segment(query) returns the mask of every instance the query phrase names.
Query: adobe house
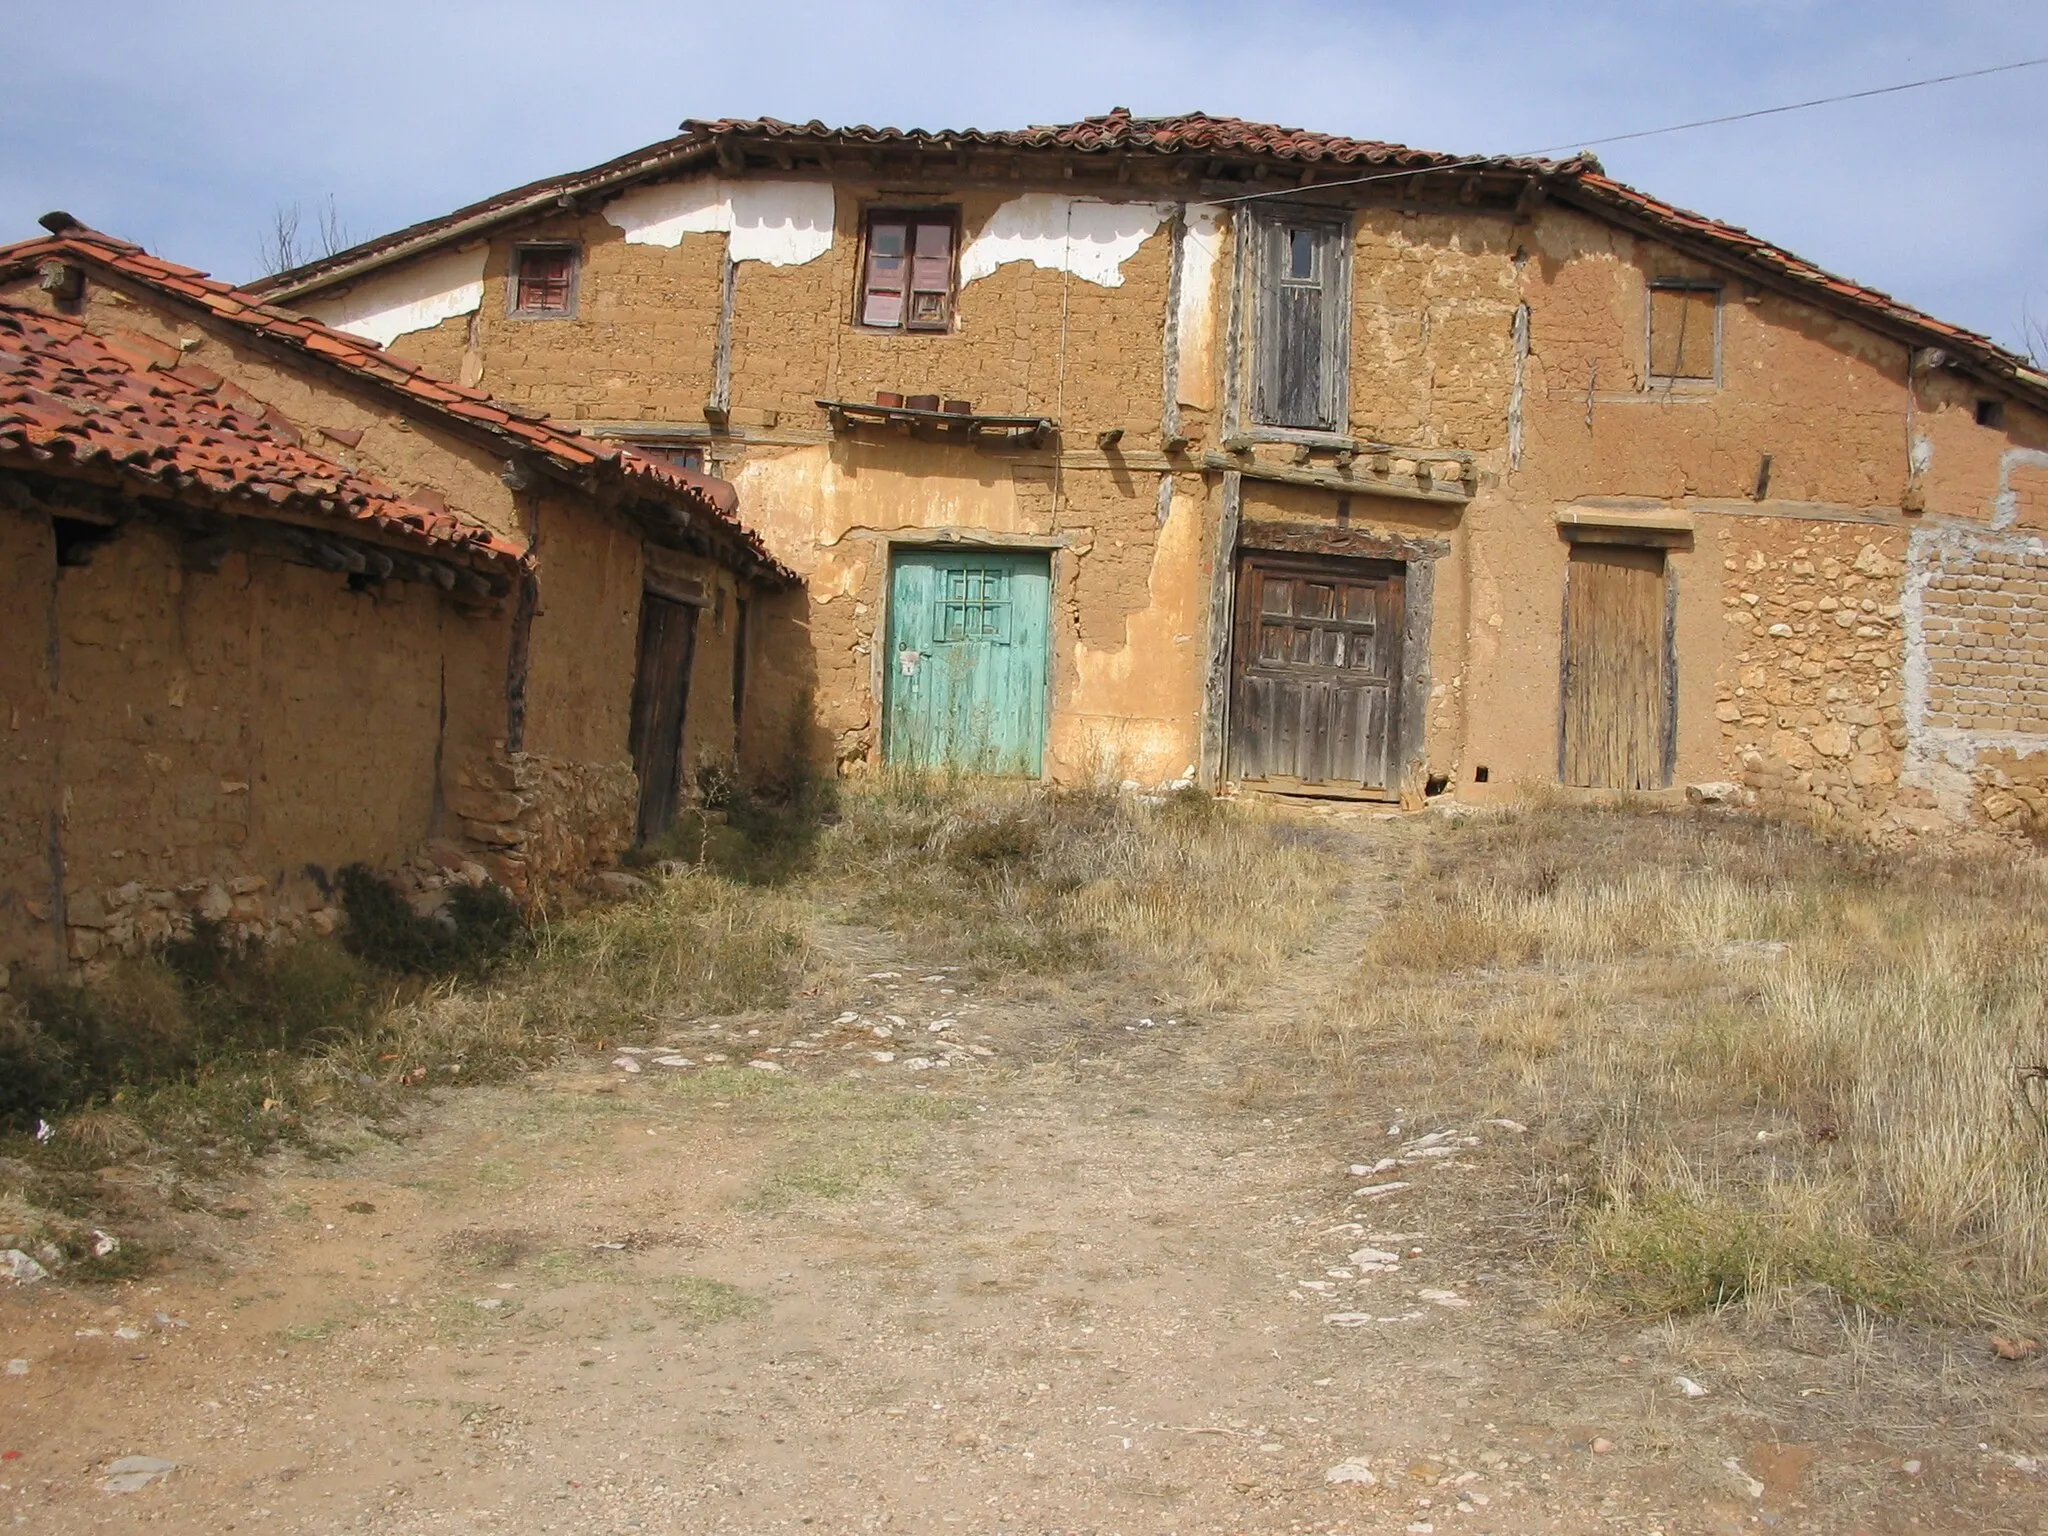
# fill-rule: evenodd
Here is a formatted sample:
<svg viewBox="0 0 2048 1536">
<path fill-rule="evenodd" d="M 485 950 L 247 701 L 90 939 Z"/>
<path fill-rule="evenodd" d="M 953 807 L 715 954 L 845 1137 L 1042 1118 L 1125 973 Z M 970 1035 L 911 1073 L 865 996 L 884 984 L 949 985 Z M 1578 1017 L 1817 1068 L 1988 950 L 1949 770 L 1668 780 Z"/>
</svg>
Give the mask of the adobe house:
<svg viewBox="0 0 2048 1536">
<path fill-rule="evenodd" d="M 735 520 L 731 487 L 587 440 L 217 282 L 52 214 L 53 236 L 0 248 L 0 605 L 11 617 L 0 669 L 0 978 L 18 964 L 57 969 L 160 941 L 200 914 L 250 939 L 332 926 L 331 876 L 352 861 L 407 872 L 424 905 L 450 880 L 494 878 L 535 899 L 579 879 L 673 816 L 687 774 L 739 748 L 748 602 L 782 594 L 790 577 Z"/>
<path fill-rule="evenodd" d="M 892 761 L 1405 800 L 1443 789 L 1480 800 L 1536 783 L 1639 792 L 1734 780 L 1770 806 L 1887 834 L 1976 823 L 2015 829 L 2044 807 L 2048 761 L 2048 379 L 2025 360 L 1747 234 L 1615 183 L 1590 156 L 1558 161 L 1456 156 L 1200 115 L 1144 120 L 1121 111 L 1075 124 L 996 133 L 841 129 L 767 121 L 709 121 L 601 166 L 513 190 L 278 277 L 264 291 L 409 358 L 558 415 L 593 437 L 684 454 L 734 481 L 770 547 L 805 577 L 807 631 L 775 646 L 812 657 L 812 753 L 849 771 Z"/>
</svg>

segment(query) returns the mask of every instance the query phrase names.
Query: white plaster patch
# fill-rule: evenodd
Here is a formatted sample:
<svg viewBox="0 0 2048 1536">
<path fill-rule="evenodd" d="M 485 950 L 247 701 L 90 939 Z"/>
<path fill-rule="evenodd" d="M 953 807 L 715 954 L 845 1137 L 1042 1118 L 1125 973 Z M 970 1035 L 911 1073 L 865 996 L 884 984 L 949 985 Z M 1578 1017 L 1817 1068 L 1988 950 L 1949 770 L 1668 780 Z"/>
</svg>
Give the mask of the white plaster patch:
<svg viewBox="0 0 2048 1536">
<path fill-rule="evenodd" d="M 1215 273 L 1220 253 L 1223 210 L 1219 205 L 1195 204 L 1187 206 L 1185 233 L 1181 247 L 1176 332 L 1180 363 L 1178 383 L 1179 403 L 1205 409 L 1212 405 L 1214 368 L 1213 341 L 1215 330 Z"/>
<path fill-rule="evenodd" d="M 2005 451 L 2000 460 L 1998 490 L 1993 507 L 1991 526 L 1996 529 L 2012 528 L 2017 518 L 2019 495 L 2012 482 L 2014 470 L 2021 468 L 2048 468 L 2048 452 L 2015 448 Z"/>
<path fill-rule="evenodd" d="M 709 177 L 633 188 L 605 206 L 602 216 L 623 231 L 627 243 L 676 247 L 688 233 L 728 233 L 728 254 L 734 262 L 753 260 L 776 266 L 806 265 L 832 248 L 836 213 L 835 192 L 830 183 L 777 181 L 733 183 Z"/>
<path fill-rule="evenodd" d="M 334 300 L 317 300 L 304 306 L 307 313 L 333 327 L 388 347 L 398 336 L 434 327 L 450 317 L 477 312 L 482 302 L 484 269 L 489 247 L 482 246 L 429 256 L 416 264 L 367 280 Z"/>
<path fill-rule="evenodd" d="M 1003 203 L 961 253 L 960 285 L 992 275 L 1003 264 L 1027 261 L 1045 270 L 1065 271 L 1085 281 L 1112 288 L 1123 285 L 1122 266 L 1158 228 L 1169 209 L 1155 203 L 1109 203 L 1045 193 L 1027 193 Z"/>
</svg>

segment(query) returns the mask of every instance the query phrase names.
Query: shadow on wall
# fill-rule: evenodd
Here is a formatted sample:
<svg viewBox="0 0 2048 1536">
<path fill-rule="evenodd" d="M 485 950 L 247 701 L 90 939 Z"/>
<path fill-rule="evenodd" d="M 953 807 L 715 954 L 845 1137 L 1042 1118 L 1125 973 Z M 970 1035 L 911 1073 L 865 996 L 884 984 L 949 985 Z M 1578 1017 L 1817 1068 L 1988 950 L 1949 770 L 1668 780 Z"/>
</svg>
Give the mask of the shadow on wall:
<svg viewBox="0 0 2048 1536">
<path fill-rule="evenodd" d="M 808 597 L 803 587 L 758 594 L 752 599 L 743 677 L 736 679 L 735 706 L 739 711 L 738 756 L 741 776 L 757 793 L 773 799 L 795 796 L 818 777 L 831 777 L 836 769 L 832 738 L 816 715 L 818 676 L 816 649 L 808 615 Z"/>
</svg>

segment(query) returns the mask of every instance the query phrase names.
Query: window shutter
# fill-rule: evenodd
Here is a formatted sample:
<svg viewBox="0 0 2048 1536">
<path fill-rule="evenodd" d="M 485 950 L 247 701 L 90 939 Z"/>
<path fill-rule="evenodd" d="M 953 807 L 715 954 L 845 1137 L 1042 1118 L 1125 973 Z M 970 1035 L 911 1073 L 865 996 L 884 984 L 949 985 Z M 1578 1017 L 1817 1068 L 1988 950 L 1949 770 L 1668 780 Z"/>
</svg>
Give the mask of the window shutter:
<svg viewBox="0 0 2048 1536">
<path fill-rule="evenodd" d="M 1350 237 L 1348 224 L 1325 226 L 1319 233 L 1322 311 L 1318 338 L 1321 346 L 1315 426 L 1323 431 L 1342 432 L 1348 430 L 1349 338 L 1351 292 L 1349 278 Z"/>
<path fill-rule="evenodd" d="M 574 253 L 566 249 L 528 249 L 520 252 L 518 276 L 517 310 L 528 313 L 566 313 L 570 306 Z"/>
<path fill-rule="evenodd" d="M 909 227 L 902 223 L 876 223 L 871 227 L 861 315 L 862 324 L 883 327 L 900 327 L 904 316 L 908 267 L 907 246 Z"/>
<path fill-rule="evenodd" d="M 1650 372 L 1652 377 L 1664 379 L 1713 380 L 1717 375 L 1716 343 L 1718 291 L 1708 287 L 1652 287 L 1650 294 Z"/>
<path fill-rule="evenodd" d="M 1343 425 L 1348 365 L 1348 274 L 1346 229 L 1319 222 L 1291 222 L 1282 217 L 1264 223 L 1258 246 L 1259 276 L 1255 307 L 1254 417 L 1258 424 L 1308 430 L 1336 431 Z"/>
<path fill-rule="evenodd" d="M 944 330 L 949 328 L 952 278 L 951 253 L 952 230 L 949 223 L 927 222 L 915 225 L 914 255 L 911 265 L 910 303 L 905 328 L 916 330 Z"/>
</svg>

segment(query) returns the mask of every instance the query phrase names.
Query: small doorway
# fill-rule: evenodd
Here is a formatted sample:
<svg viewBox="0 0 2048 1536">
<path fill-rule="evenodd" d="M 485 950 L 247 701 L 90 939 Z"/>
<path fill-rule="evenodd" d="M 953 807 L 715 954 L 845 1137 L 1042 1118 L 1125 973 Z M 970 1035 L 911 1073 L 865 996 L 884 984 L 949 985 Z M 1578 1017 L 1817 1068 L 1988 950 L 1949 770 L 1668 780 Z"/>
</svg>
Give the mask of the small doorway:
<svg viewBox="0 0 2048 1536">
<path fill-rule="evenodd" d="M 1398 720 L 1406 566 L 1394 561 L 1287 555 L 1247 555 L 1241 570 L 1234 644 L 1230 774 L 1277 789 L 1380 796 L 1398 790 L 1400 751 Z"/>
<path fill-rule="evenodd" d="M 1580 542 L 1572 546 L 1567 572 L 1562 670 L 1560 781 L 1576 787 L 1629 790 L 1663 789 L 1671 783 L 1675 754 L 1675 704 L 1671 596 L 1663 548 Z"/>
<path fill-rule="evenodd" d="M 641 844 L 659 837 L 673 825 L 678 810 L 682 772 L 682 747 L 698 610 L 697 606 L 643 591 L 636 671 L 631 705 L 630 752 L 640 787 L 635 836 Z"/>
<path fill-rule="evenodd" d="M 1035 778 L 1043 774 L 1049 635 L 1050 561 L 1045 553 L 984 550 L 898 550 L 892 559 L 885 673 L 884 755 L 887 762 L 920 769 Z"/>
</svg>

